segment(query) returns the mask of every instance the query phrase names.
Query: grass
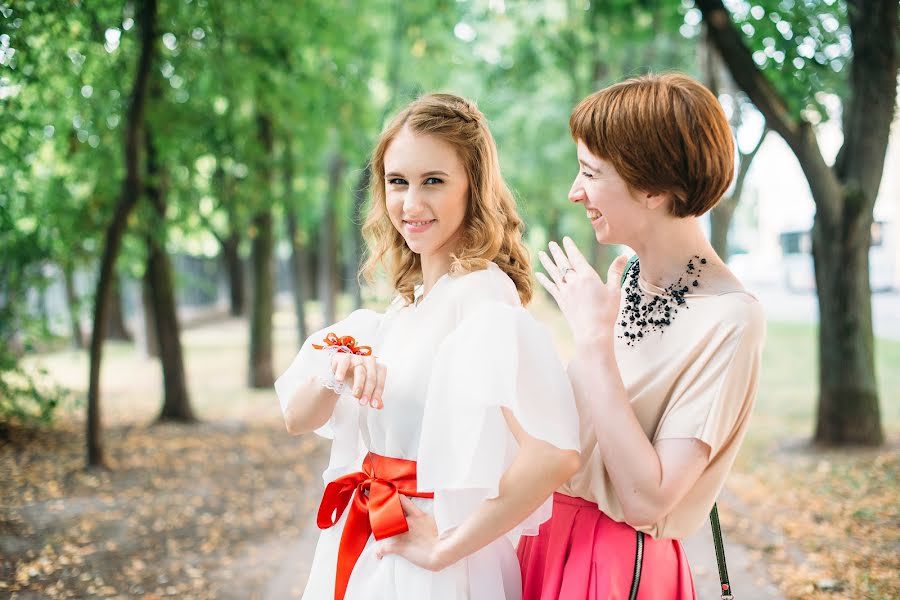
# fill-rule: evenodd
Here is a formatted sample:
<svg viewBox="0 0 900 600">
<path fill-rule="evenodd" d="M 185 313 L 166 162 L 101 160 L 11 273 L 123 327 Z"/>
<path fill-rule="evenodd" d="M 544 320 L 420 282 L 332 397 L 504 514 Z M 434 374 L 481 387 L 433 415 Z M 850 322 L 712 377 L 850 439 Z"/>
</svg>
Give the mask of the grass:
<svg viewBox="0 0 900 600">
<path fill-rule="evenodd" d="M 754 437 L 810 436 L 813 430 L 816 410 L 817 376 L 817 342 L 815 326 L 795 323 L 769 323 L 767 331 L 767 339 L 764 351 L 759 393 L 757 399 L 752 430 Z M 886 431 L 898 431 L 900 427 L 900 342 L 887 340 L 876 340 L 876 373 L 878 380 L 882 421 Z"/>
<path fill-rule="evenodd" d="M 876 363 L 882 420 L 887 442 L 882 448 L 826 449 L 813 447 L 810 441 L 814 429 L 816 409 L 816 327 L 790 323 L 769 323 L 759 393 L 747 437 L 728 484 L 750 518 L 742 520 L 726 512 L 726 524 L 737 539 L 761 552 L 784 593 L 790 598 L 864 598 L 883 599 L 900 597 L 898 550 L 900 546 L 900 488 L 897 476 L 900 458 L 900 341 L 876 340 Z"/>
</svg>

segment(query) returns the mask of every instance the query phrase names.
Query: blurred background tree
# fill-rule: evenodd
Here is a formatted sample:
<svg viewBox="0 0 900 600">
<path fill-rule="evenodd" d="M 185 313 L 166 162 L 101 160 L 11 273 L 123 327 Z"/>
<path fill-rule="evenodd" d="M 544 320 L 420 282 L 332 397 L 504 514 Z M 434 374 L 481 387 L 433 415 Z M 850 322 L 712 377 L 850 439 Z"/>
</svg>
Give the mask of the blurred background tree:
<svg viewBox="0 0 900 600">
<path fill-rule="evenodd" d="M 710 235 L 723 258 L 733 252 L 728 237 L 749 174 L 770 129 L 786 140 L 802 166 L 818 208 L 813 233 L 820 311 L 820 408 L 815 439 L 826 444 L 882 441 L 875 375 L 867 260 L 875 201 L 896 98 L 896 3 L 880 2 L 867 12 L 841 1 L 697 2 L 555 0 L 541 3 L 489 0 L 402 2 L 398 0 L 229 3 L 204 1 L 0 2 L 0 204 L 3 210 L 2 355 L 0 375 L 39 399 L 40 388 L 22 383 L 21 356 L 63 343 L 90 348 L 90 384 L 87 396 L 89 464 L 102 464 L 100 371 L 104 338 L 131 340 L 160 362 L 164 384 L 159 419 L 195 420 L 180 341 L 183 315 L 211 305 L 247 323 L 246 385 L 267 389 L 273 383 L 273 326 L 279 293 L 291 308 L 297 338 L 303 340 L 312 326 L 335 321 L 341 311 L 383 298 L 384 289 L 361 287 L 356 276 L 364 248 L 359 230 L 371 180 L 367 159 L 386 120 L 403 104 L 426 91 L 452 91 L 478 101 L 498 142 L 504 172 L 519 198 L 532 249 L 567 234 L 592 251 L 592 263 L 602 271 L 618 250 L 595 245 L 589 223 L 565 198 L 577 163 L 566 123 L 576 101 L 611 82 L 649 71 L 681 70 L 702 79 L 718 94 L 732 123 L 740 150 L 735 185 L 709 219 Z M 817 147 L 815 126 L 836 120 L 844 126 L 844 149 L 832 166 Z M 53 401 L 30 413 L 2 403 L 2 419 L 51 418 Z M 63 303 L 51 308 L 47 290 L 62 290 Z"/>
<path fill-rule="evenodd" d="M 820 319 L 819 336 L 819 398 L 815 440 L 826 445 L 859 444 L 879 445 L 884 441 L 875 370 L 869 259 L 876 199 L 882 178 L 890 132 L 896 106 L 898 57 L 898 3 L 891 0 L 868 2 L 789 2 L 753 4 L 730 13 L 721 0 L 698 0 L 709 35 L 732 76 L 795 154 L 807 178 L 816 206 L 812 242 Z M 825 160 L 813 126 L 830 116 L 824 101 L 824 91 L 839 96 L 844 141 L 833 165 Z"/>
</svg>

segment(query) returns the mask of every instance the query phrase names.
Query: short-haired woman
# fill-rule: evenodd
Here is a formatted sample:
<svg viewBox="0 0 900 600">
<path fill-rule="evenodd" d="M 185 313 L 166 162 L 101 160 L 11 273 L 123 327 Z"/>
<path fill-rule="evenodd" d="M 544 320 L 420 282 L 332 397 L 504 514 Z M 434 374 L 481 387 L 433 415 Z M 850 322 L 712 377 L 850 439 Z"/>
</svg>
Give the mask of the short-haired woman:
<svg viewBox="0 0 900 600">
<path fill-rule="evenodd" d="M 585 209 L 598 243 L 628 245 L 640 260 L 616 259 L 603 282 L 569 238 L 540 255 L 547 274 L 537 277 L 557 302 L 573 332 L 576 350 L 569 371 L 580 415 L 583 467 L 554 496 L 553 517 L 541 527 L 539 536 L 523 538 L 519 546 L 525 600 L 694 599 L 692 576 L 679 540 L 699 529 L 716 500 L 744 437 L 757 386 L 765 325 L 760 305 L 714 252 L 698 220 L 725 194 L 733 176 L 734 144 L 726 118 L 715 96 L 692 78 L 676 74 L 640 76 L 614 85 L 585 98 L 573 111 L 569 124 L 577 149 L 579 169 L 568 198 Z"/>
</svg>

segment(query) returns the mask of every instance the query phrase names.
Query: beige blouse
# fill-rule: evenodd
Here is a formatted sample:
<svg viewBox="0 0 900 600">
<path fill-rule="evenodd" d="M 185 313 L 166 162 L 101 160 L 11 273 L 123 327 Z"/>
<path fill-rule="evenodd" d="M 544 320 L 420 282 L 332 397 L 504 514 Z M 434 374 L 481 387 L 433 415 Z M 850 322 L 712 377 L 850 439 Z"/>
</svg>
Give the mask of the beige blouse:
<svg viewBox="0 0 900 600">
<path fill-rule="evenodd" d="M 710 462 L 694 486 L 666 517 L 654 524 L 640 529 L 655 538 L 685 538 L 702 525 L 717 498 L 742 442 L 757 389 L 765 330 L 765 318 L 759 301 L 749 293 L 736 291 L 716 295 L 686 294 L 684 304 L 669 326 L 660 331 L 650 333 L 630 347 L 624 338 L 616 338 L 615 353 L 627 393 L 638 420 L 650 441 L 674 438 L 696 438 L 711 446 Z M 589 407 L 590 395 L 575 389 L 576 401 L 582 425 L 581 436 L 582 468 L 560 491 L 566 494 L 590 500 L 616 521 L 625 521 L 624 514 L 598 450 Z M 660 294 L 664 291 L 639 278 L 639 285 L 646 295 Z M 617 337 L 622 328 L 617 325 Z"/>
</svg>

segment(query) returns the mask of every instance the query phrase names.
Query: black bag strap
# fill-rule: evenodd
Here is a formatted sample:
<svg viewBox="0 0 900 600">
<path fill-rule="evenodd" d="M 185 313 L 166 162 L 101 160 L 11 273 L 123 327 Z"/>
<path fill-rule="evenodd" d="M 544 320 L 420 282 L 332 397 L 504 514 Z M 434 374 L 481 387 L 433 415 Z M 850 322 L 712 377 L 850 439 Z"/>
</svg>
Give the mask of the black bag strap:
<svg viewBox="0 0 900 600">
<path fill-rule="evenodd" d="M 638 260 L 638 256 L 635 254 L 630 257 L 627 262 L 624 270 L 622 275 L 620 285 L 624 286 L 626 278 L 629 272 L 632 267 Z"/>
<path fill-rule="evenodd" d="M 721 587 L 721 600 L 733 600 L 733 594 L 727 571 L 722 533 L 716 503 L 710 513 L 710 520 Z M 635 566 L 630 596 L 631 600 L 636 599 L 640 581 L 642 566 L 644 537 L 642 532 L 638 532 Z M 624 286 L 626 278 L 633 265 L 638 261 L 638 255 L 633 255 L 629 259 L 623 272 L 620 284 Z"/>
<path fill-rule="evenodd" d="M 733 595 L 728 575 L 725 557 L 724 544 L 718 515 L 717 504 L 714 503 L 713 507 L 710 513 L 710 519 L 721 586 L 721 596 L 722 600 L 733 600 Z"/>
</svg>

